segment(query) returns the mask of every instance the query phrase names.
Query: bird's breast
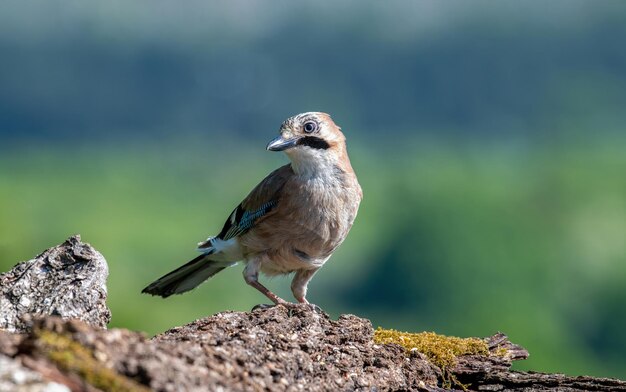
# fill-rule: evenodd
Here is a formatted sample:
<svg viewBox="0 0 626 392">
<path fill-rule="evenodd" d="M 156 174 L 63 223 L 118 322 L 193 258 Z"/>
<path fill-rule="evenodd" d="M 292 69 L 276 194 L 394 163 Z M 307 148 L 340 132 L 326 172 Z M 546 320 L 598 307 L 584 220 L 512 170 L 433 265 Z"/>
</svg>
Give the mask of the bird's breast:
<svg viewBox="0 0 626 392">
<path fill-rule="evenodd" d="M 291 272 L 299 269 L 318 268 L 327 260 L 346 237 L 354 221 L 360 201 L 360 189 L 351 182 L 341 178 L 320 176 L 286 183 L 277 206 L 267 218 L 262 219 L 251 231 L 240 239 L 248 254 L 263 253 L 268 255 L 272 262 L 263 268 L 265 273 L 274 274 Z"/>
</svg>

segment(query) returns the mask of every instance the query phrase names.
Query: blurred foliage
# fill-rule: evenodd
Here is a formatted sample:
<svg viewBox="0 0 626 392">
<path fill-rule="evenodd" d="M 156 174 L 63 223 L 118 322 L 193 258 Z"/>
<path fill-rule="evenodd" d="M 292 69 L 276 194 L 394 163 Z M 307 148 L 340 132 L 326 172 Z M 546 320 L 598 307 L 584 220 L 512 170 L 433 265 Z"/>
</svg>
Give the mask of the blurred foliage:
<svg viewBox="0 0 626 392">
<path fill-rule="evenodd" d="M 188 2 L 185 7 L 162 0 L 146 2 L 76 2 L 62 6 L 53 2 L 39 2 L 35 8 L 27 1 L 8 2 L 0 14 L 0 119 L 0 134 L 7 138 L 69 138 L 81 140 L 116 137 L 174 137 L 182 130 L 199 131 L 207 128 L 255 137 L 257 129 L 276 128 L 276 120 L 306 110 L 331 111 L 359 129 L 407 134 L 426 129 L 449 134 L 498 135 L 545 135 L 559 129 L 600 127 L 605 131 L 618 131 L 626 121 L 626 111 L 621 110 L 626 99 L 626 51 L 622 48 L 626 33 L 626 2 L 553 0 L 548 8 L 542 0 L 515 2 L 401 1 L 348 1 L 340 3 L 279 1 L 276 7 L 268 7 L 264 1 Z"/>
<path fill-rule="evenodd" d="M 218 231 L 228 213 L 260 179 L 287 159 L 262 149 L 287 116 L 310 110 L 329 111 L 345 130 L 365 197 L 350 237 L 310 284 L 310 299 L 335 315 L 350 312 L 371 318 L 375 326 L 411 331 L 430 330 L 458 336 L 488 336 L 501 329 L 530 351 L 531 357 L 518 367 L 626 378 L 626 144 L 624 135 L 626 91 L 626 2 L 571 0 L 509 2 L 407 1 L 278 1 L 275 8 L 260 0 L 237 0 L 217 3 L 191 0 L 184 5 L 167 1 L 49 2 L 4 1 L 0 16 L 0 268 L 5 270 L 78 232 L 110 262 L 109 299 L 114 325 L 154 333 L 225 309 L 248 310 L 264 298 L 243 283 L 240 267 L 229 268 L 191 293 L 163 300 L 138 294 L 146 284 L 194 256 L 195 244 Z M 275 278 L 267 284 L 285 298 L 291 298 L 287 279 Z"/>
</svg>

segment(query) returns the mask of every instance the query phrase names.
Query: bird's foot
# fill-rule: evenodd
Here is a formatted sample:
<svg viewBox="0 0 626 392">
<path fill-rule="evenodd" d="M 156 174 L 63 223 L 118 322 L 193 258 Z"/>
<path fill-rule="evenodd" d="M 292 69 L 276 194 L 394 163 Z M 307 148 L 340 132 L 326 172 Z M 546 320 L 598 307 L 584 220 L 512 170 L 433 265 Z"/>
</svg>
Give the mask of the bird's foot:
<svg viewBox="0 0 626 392">
<path fill-rule="evenodd" d="M 289 312 L 290 317 L 293 313 L 293 312 L 299 309 L 301 310 L 304 308 L 319 314 L 324 314 L 323 310 L 318 306 L 307 302 L 305 303 L 294 303 L 283 301 L 276 304 L 259 304 L 254 306 L 251 311 L 261 310 L 265 310 L 273 308 L 277 306 L 284 306 Z"/>
<path fill-rule="evenodd" d="M 276 306 L 276 304 L 257 304 L 250 310 L 253 311 L 260 310 L 264 310 L 272 308 Z"/>
<path fill-rule="evenodd" d="M 322 309 L 317 305 L 311 303 L 306 300 L 306 298 L 302 297 L 295 297 L 298 301 L 300 306 L 306 305 L 307 308 L 312 311 L 319 314 L 323 314 L 324 313 Z"/>
<path fill-rule="evenodd" d="M 318 305 L 310 303 L 307 303 L 308 307 L 314 312 L 319 314 L 323 314 L 324 312 Z"/>
<path fill-rule="evenodd" d="M 283 300 L 278 302 L 274 304 L 261 304 L 255 305 L 252 309 L 252 311 L 259 310 L 265 310 L 273 308 L 277 306 L 282 306 L 286 308 L 291 311 L 299 305 L 295 303 L 291 303 Z"/>
</svg>

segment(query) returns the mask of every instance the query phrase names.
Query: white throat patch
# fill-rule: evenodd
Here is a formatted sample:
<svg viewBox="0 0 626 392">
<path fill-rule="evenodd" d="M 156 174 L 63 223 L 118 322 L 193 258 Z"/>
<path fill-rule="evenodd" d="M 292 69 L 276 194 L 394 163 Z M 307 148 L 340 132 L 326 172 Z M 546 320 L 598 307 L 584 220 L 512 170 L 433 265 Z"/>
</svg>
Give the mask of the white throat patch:
<svg viewBox="0 0 626 392">
<path fill-rule="evenodd" d="M 291 161 L 291 166 L 296 174 L 303 177 L 310 178 L 322 176 L 331 174 L 336 163 L 336 159 L 335 154 L 331 154 L 326 150 L 322 150 L 305 147 L 301 147 L 288 150 L 286 152 Z"/>
</svg>

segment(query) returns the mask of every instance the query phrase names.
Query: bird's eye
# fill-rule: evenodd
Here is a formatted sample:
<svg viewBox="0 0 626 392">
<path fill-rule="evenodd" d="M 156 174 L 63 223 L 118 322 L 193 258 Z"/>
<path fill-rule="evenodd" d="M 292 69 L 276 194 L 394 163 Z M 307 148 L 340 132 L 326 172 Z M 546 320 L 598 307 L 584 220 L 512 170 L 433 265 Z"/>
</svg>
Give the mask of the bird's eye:
<svg viewBox="0 0 626 392">
<path fill-rule="evenodd" d="M 317 130 L 318 124 L 312 121 L 310 121 L 305 123 L 303 128 L 305 133 L 311 133 Z"/>
</svg>

